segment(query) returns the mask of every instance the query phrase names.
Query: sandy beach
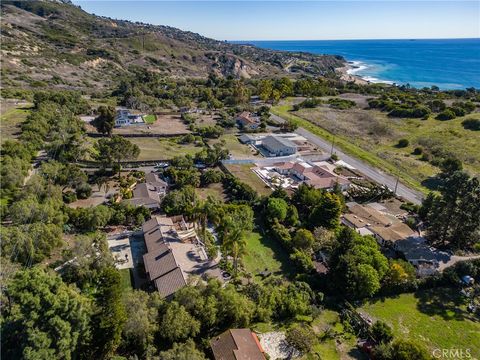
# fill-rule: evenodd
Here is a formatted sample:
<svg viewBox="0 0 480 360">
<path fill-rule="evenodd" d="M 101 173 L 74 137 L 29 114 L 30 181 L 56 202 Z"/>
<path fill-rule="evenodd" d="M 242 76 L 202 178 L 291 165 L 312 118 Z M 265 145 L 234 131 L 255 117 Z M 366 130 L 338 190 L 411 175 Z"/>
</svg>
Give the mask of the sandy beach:
<svg viewBox="0 0 480 360">
<path fill-rule="evenodd" d="M 335 69 L 337 73 L 339 73 L 342 80 L 349 82 L 353 82 L 361 85 L 365 85 L 370 83 L 369 81 L 365 80 L 359 76 L 350 74 L 349 71 L 350 71 L 356 68 L 355 66 L 349 63 L 346 63 L 346 66 L 338 68 Z"/>
</svg>

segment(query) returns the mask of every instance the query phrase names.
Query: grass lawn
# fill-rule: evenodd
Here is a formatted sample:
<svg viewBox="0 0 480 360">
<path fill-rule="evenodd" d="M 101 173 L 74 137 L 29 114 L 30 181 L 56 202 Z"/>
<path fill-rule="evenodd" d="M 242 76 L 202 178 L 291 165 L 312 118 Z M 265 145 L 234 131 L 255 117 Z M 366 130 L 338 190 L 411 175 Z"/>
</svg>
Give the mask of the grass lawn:
<svg viewBox="0 0 480 360">
<path fill-rule="evenodd" d="M 132 290 L 133 286 L 132 282 L 131 271 L 130 269 L 121 269 L 119 271 L 121 275 L 121 286 L 123 290 L 124 291 L 128 291 Z"/>
<path fill-rule="evenodd" d="M 341 322 L 338 312 L 332 310 L 325 309 L 321 313 L 311 324 L 315 332 L 320 338 L 320 340 L 311 353 L 304 356 L 303 359 L 325 359 L 332 360 L 350 358 L 363 359 L 364 355 L 356 348 L 356 339 L 355 335 L 346 332 Z M 329 337 L 324 336 L 326 331 L 329 331 L 334 335 Z"/>
<path fill-rule="evenodd" d="M 163 139 L 148 137 L 136 137 L 127 139 L 139 146 L 140 150 L 140 154 L 138 160 L 167 160 L 179 155 L 184 155 L 188 154 L 193 155 L 202 149 L 190 144 L 178 144 L 174 138 L 170 139 Z"/>
<path fill-rule="evenodd" d="M 240 180 L 245 183 L 251 186 L 255 190 L 257 191 L 259 195 L 269 195 L 272 191 L 251 169 L 255 164 L 227 164 L 226 167 L 230 172 Z"/>
<path fill-rule="evenodd" d="M 156 120 L 156 116 L 152 114 L 147 115 L 143 116 L 143 120 L 148 124 L 153 124 Z"/>
<path fill-rule="evenodd" d="M 240 142 L 235 134 L 223 134 L 219 139 L 215 139 L 212 143 L 224 141 L 226 149 L 228 149 L 231 155 L 235 158 L 241 159 L 244 158 L 261 158 L 261 155 L 255 155 L 256 151 L 249 146 L 241 143 Z"/>
<path fill-rule="evenodd" d="M 277 242 L 257 232 L 250 232 L 246 238 L 246 254 L 243 258 L 243 262 L 247 271 L 255 275 L 260 272 L 265 270 L 276 273 L 277 272 L 281 272 L 284 274 L 291 274 L 293 270 L 288 254 Z"/>
<path fill-rule="evenodd" d="M 211 184 L 206 187 L 202 188 L 196 188 L 195 190 L 200 199 L 205 200 L 210 196 L 211 196 L 219 200 L 225 200 L 226 196 L 225 196 L 223 187 L 221 183 L 214 183 L 216 184 Z"/>
<path fill-rule="evenodd" d="M 431 349 L 438 348 L 444 348 L 471 349 L 471 353 L 478 358 L 480 354 L 480 324 L 479 320 L 467 312 L 464 300 L 457 289 L 443 288 L 419 291 L 414 294 L 402 294 L 394 298 L 388 298 L 374 301 L 364 306 L 360 310 L 368 314 L 373 318 L 383 320 L 392 327 L 396 336 L 422 341 Z"/>
<path fill-rule="evenodd" d="M 2 102 L 1 106 L 2 112 L 0 118 L 0 139 L 2 143 L 10 139 L 16 138 L 16 134 L 20 131 L 19 125 L 24 121 L 30 112 L 29 106 L 21 105 L 15 105 L 11 103 Z"/>
</svg>

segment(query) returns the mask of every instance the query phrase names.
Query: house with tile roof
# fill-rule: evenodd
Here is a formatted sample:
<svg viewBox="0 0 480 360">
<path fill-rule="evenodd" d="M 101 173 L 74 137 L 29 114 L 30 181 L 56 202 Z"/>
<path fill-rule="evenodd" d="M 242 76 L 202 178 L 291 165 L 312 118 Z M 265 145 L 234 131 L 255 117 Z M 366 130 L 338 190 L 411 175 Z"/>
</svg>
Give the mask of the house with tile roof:
<svg viewBox="0 0 480 360">
<path fill-rule="evenodd" d="M 188 278 L 192 275 L 216 277 L 220 279 L 222 278 L 217 259 L 209 259 L 204 248 L 193 227 L 193 224 L 186 222 L 183 216 L 175 216 L 171 217 L 161 216 L 156 216 L 143 224 L 142 229 L 147 252 L 143 255 L 143 259 L 146 273 L 148 277 L 163 298 L 169 298 L 178 290 L 186 285 Z"/>
<path fill-rule="evenodd" d="M 260 119 L 256 116 L 255 116 L 251 113 L 246 111 L 242 111 L 236 118 L 236 121 L 238 125 L 242 128 L 252 130 L 254 130 L 258 128 L 260 124 Z"/>
<path fill-rule="evenodd" d="M 158 175 L 154 173 L 150 173 L 145 175 L 145 182 L 143 183 L 136 184 L 133 190 L 133 197 L 127 200 L 127 202 L 135 206 L 143 206 L 150 209 L 156 209 L 160 208 L 160 204 L 168 189 L 168 185 L 164 180 L 160 179 Z"/>
<path fill-rule="evenodd" d="M 350 185 L 350 181 L 344 177 L 334 173 L 330 169 L 325 166 L 316 165 L 312 165 L 304 161 L 291 161 L 287 162 L 283 162 L 274 164 L 275 171 L 282 175 L 294 177 L 300 181 L 319 189 L 332 189 L 336 186 L 339 186 L 342 191 L 347 190 Z"/>
<path fill-rule="evenodd" d="M 230 329 L 211 340 L 210 343 L 213 354 L 215 360 L 265 360 L 264 350 L 262 348 L 256 334 L 249 329 Z"/>
</svg>

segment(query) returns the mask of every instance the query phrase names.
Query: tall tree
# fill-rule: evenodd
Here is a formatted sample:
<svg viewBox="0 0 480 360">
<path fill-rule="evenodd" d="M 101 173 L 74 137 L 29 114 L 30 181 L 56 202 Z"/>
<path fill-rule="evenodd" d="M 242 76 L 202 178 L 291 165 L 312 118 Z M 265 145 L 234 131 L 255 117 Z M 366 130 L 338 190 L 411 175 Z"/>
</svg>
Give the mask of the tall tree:
<svg viewBox="0 0 480 360">
<path fill-rule="evenodd" d="M 478 178 L 470 178 L 469 175 L 461 171 L 453 171 L 455 172 L 445 175 L 440 188 L 440 194 L 430 193 L 425 200 L 420 211 L 420 214 L 426 222 L 427 237 L 429 241 L 436 245 L 445 246 L 449 246 L 455 249 L 465 249 L 471 247 L 480 241 L 480 183 Z"/>
<path fill-rule="evenodd" d="M 122 290 L 120 273 L 112 265 L 101 270 L 97 275 L 96 286 L 97 290 L 96 299 L 96 303 L 98 307 L 98 312 L 94 315 L 93 320 L 94 340 L 92 349 L 99 358 L 108 358 L 113 355 L 120 344 L 122 331 L 126 318 L 126 312 L 125 307 L 122 301 Z"/>
<path fill-rule="evenodd" d="M 239 222 L 235 221 L 232 217 L 228 217 L 223 220 L 225 224 L 223 231 L 222 244 L 226 255 L 231 256 L 233 260 L 233 264 L 235 275 L 239 274 L 238 273 L 238 268 L 239 262 L 241 258 L 244 254 L 246 250 L 246 243 L 244 234 L 244 230 Z"/>
<path fill-rule="evenodd" d="M 75 288 L 67 285 L 55 274 L 51 274 L 39 268 L 35 268 L 27 270 L 19 271 L 7 285 L 6 291 L 9 301 L 2 306 L 1 341 L 2 358 L 9 359 L 69 359 L 76 358 L 81 354 L 81 345 L 87 345 L 91 337 L 89 320 L 92 309 L 90 301 L 75 290 Z"/>
<path fill-rule="evenodd" d="M 100 139 L 96 145 L 95 143 L 95 149 L 98 151 L 97 158 L 104 166 L 111 166 L 116 165 L 118 168 L 118 174 L 120 178 L 121 167 L 120 162 L 126 160 L 132 160 L 137 158 L 140 154 L 140 150 L 138 146 L 127 139 L 120 136 L 115 135 L 108 139 Z"/>
<path fill-rule="evenodd" d="M 181 305 L 178 302 L 174 301 L 167 305 L 166 310 L 162 316 L 160 325 L 161 331 L 161 336 L 165 339 L 171 342 L 179 342 L 187 340 L 188 338 L 196 336 L 200 329 L 200 325 L 199 321 L 192 317 L 188 311 Z"/>
<path fill-rule="evenodd" d="M 105 135 L 111 136 L 113 129 L 115 125 L 115 120 L 116 112 L 114 106 L 100 106 L 97 111 L 99 115 L 94 119 L 92 123 L 96 128 L 99 132 Z"/>
<path fill-rule="evenodd" d="M 206 360 L 204 353 L 197 349 L 193 340 L 189 339 L 184 343 L 174 343 L 173 347 L 169 350 L 160 352 L 159 357 L 160 360 Z"/>
</svg>

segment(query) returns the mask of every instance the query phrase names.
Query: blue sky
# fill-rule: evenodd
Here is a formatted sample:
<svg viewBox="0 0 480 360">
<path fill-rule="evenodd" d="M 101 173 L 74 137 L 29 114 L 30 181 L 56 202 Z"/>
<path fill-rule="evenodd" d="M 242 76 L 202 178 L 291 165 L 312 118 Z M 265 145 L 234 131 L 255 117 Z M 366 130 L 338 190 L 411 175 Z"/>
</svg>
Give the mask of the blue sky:
<svg viewBox="0 0 480 360">
<path fill-rule="evenodd" d="M 88 12 L 119 19 L 124 19 L 154 24 L 167 25 L 199 33 L 206 36 L 220 40 L 292 40 L 359 39 L 444 38 L 467 38 L 480 37 L 480 0 L 463 1 L 413 1 L 409 0 L 397 1 L 390 0 L 378 1 L 347 1 L 343 0 L 329 1 L 150 1 L 125 0 L 119 1 L 87 0 L 82 1 L 74 0 L 75 4 L 79 5 Z"/>
</svg>

